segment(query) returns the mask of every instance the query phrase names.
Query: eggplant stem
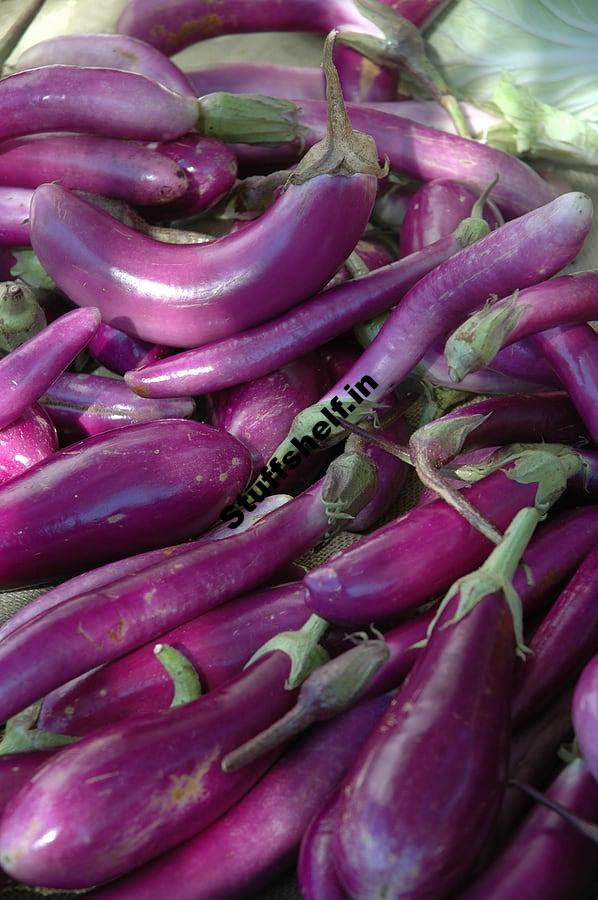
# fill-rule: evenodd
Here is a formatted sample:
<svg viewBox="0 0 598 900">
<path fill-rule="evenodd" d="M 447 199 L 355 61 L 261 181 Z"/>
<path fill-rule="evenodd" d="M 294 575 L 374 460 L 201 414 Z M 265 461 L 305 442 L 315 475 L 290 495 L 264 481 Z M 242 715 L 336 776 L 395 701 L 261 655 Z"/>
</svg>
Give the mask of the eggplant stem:
<svg viewBox="0 0 598 900">
<path fill-rule="evenodd" d="M 185 655 L 170 645 L 159 643 L 154 646 L 154 655 L 169 676 L 173 684 L 174 691 L 172 700 L 169 708 L 174 708 L 184 705 L 197 699 L 203 694 L 199 676 L 195 668 Z"/>
</svg>

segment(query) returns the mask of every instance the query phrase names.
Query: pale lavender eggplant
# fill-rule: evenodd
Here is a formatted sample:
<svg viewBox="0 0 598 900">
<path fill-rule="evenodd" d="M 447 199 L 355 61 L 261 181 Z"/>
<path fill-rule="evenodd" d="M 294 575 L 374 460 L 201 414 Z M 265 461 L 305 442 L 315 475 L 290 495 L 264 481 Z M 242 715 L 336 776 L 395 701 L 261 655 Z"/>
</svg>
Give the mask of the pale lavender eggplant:
<svg viewBox="0 0 598 900">
<path fill-rule="evenodd" d="M 584 560 L 534 634 L 529 645 L 532 653 L 520 666 L 514 694 L 512 715 L 514 726 L 519 727 L 541 711 L 558 696 L 598 650 L 598 550 L 594 549 Z"/>
<path fill-rule="evenodd" d="M 360 104 L 348 104 L 348 113 L 353 127 L 371 135 L 374 139 L 381 157 L 387 156 L 392 168 L 416 179 L 428 182 L 442 177 L 462 182 L 480 193 L 499 175 L 499 180 L 492 192 L 493 199 L 505 217 L 520 216 L 553 200 L 558 192 L 523 162 L 488 145 L 424 126 L 395 114 Z M 304 100 L 291 111 L 281 111 L 281 120 L 297 131 L 295 143 L 275 145 L 274 150 L 287 166 L 291 163 L 293 148 L 297 159 L 301 148 L 309 147 L 321 139 L 326 125 L 326 107 L 324 102 Z M 264 163 L 268 158 L 268 151 L 261 153 Z M 244 161 L 239 150 L 239 162 Z"/>
<path fill-rule="evenodd" d="M 598 443 L 598 336 L 589 325 L 581 325 L 560 326 L 537 334 L 530 339 L 540 351 L 544 354 L 576 406 L 590 433 L 594 443 Z"/>
<path fill-rule="evenodd" d="M 129 425 L 165 419 L 186 419 L 192 417 L 197 407 L 192 399 L 186 398 L 158 401 L 142 398 L 133 393 L 122 380 L 83 373 L 64 373 L 54 382 L 39 400 L 56 427 L 63 443 L 69 443 Z"/>
<path fill-rule="evenodd" d="M 511 741 L 509 757 L 509 779 L 522 784 L 529 784 L 538 790 L 545 790 L 560 765 L 559 751 L 563 744 L 571 741 L 573 734 L 571 714 L 572 689 L 563 694 L 542 714 L 526 726 L 515 733 Z M 495 846 L 503 846 L 511 837 L 513 832 L 532 804 L 530 797 L 519 789 L 508 785 L 498 817 L 495 830 Z"/>
<path fill-rule="evenodd" d="M 296 66 L 276 65 L 265 63 L 221 63 L 184 72 L 198 97 L 217 92 L 261 94 L 291 100 L 301 100 L 305 99 L 324 100 L 326 91 L 324 75 L 320 68 Z"/>
<path fill-rule="evenodd" d="M 104 321 L 146 340 L 178 347 L 192 347 L 228 336 L 279 315 L 321 289 L 353 250 L 366 225 L 375 199 L 376 179 L 373 175 L 338 176 L 320 175 L 289 188 L 266 213 L 247 228 L 210 244 L 192 246 L 166 245 L 115 222 L 112 217 L 56 185 L 44 185 L 36 190 L 31 209 L 31 231 L 35 251 L 48 273 L 73 301 L 84 306 L 99 302 Z"/>
<path fill-rule="evenodd" d="M 29 225 L 29 217 L 31 201 L 33 196 L 33 190 L 16 187 L 0 187 L 0 246 L 11 247 L 30 246 Z"/>
<path fill-rule="evenodd" d="M 462 900 L 536 900 L 539 896 L 544 900 L 559 900 L 588 896 L 594 886 L 598 867 L 598 857 L 593 844 L 556 813 L 538 803 L 528 815 L 506 848 L 483 875 L 458 897 Z M 584 761 L 578 758 L 568 764 L 551 785 L 546 795 L 575 815 L 595 821 L 598 816 L 598 786 Z"/>
<path fill-rule="evenodd" d="M 400 231 L 401 255 L 408 255 L 452 233 L 463 219 L 469 217 L 479 195 L 464 184 L 446 179 L 437 179 L 421 186 L 412 197 L 406 212 Z M 488 203 L 485 203 L 483 217 L 488 223 L 491 229 L 496 229 L 501 223 Z"/>
<path fill-rule="evenodd" d="M 224 391 L 209 395 L 210 423 L 233 435 L 245 445 L 251 454 L 254 472 L 260 472 L 289 431 L 296 415 L 317 400 L 328 383 L 318 358 L 313 354 L 301 358 L 270 374 Z M 303 477 L 306 468 L 313 469 L 313 456 L 300 470 Z"/>
<path fill-rule="evenodd" d="M 110 563 L 73 577 L 31 601 L 11 616 L 0 628 L 0 641 L 14 633 L 19 627 L 68 600 L 81 594 L 100 589 L 129 575 L 137 573 L 167 559 L 183 554 L 189 549 L 189 544 L 181 544 L 150 551 Z M 243 521 L 234 532 L 227 524 L 219 523 L 206 531 L 196 540 L 201 542 L 225 539 L 245 531 L 266 515 L 283 505 L 292 498 L 287 495 L 276 494 L 264 499 L 253 513 L 247 513 Z M 300 565 L 291 563 L 280 571 L 285 582 L 304 578 L 306 570 Z M 275 577 L 279 575 L 277 570 Z"/>
<path fill-rule="evenodd" d="M 338 812 L 340 804 L 340 795 L 338 791 L 324 806 L 320 812 L 314 817 L 302 839 L 298 864 L 298 880 L 302 900 L 347 900 L 347 895 L 342 887 L 335 870 L 333 856 L 333 839 L 338 827 Z"/>
<path fill-rule="evenodd" d="M 90 341 L 87 349 L 96 360 L 108 369 L 118 374 L 124 375 L 128 371 L 152 364 L 163 358 L 168 352 L 167 348 L 163 346 L 144 342 L 101 321 L 95 334 Z"/>
<path fill-rule="evenodd" d="M 133 425 L 95 436 L 52 455 L 14 481 L 4 485 L 0 493 L 1 548 L 0 583 L 5 587 L 43 582 L 159 546 L 167 540 L 175 542 L 191 538 L 216 521 L 223 507 L 230 503 L 245 486 L 252 470 L 249 455 L 240 442 L 223 432 L 200 423 L 176 419 Z"/>
<path fill-rule="evenodd" d="M 60 35 L 40 42 L 29 47 L 19 57 L 14 68 L 18 71 L 52 65 L 62 65 L 107 68 L 137 73 L 162 84 L 174 91 L 183 95 L 198 96 L 188 77 L 173 63 L 155 48 L 143 41 L 123 35 L 93 33 Z"/>
<path fill-rule="evenodd" d="M 407 610 L 415 608 L 448 588 L 454 581 L 481 563 L 489 551 L 490 542 L 457 512 L 442 501 L 436 500 L 412 510 L 377 530 L 308 573 L 304 581 L 308 591 L 307 603 L 313 611 L 332 622 L 344 625 L 362 626 L 372 622 L 392 619 Z M 514 482 L 500 471 L 467 488 L 467 496 L 474 506 L 498 528 L 505 528 L 519 509 L 528 505 L 533 495 L 529 486 Z M 583 532 L 575 516 L 573 525 L 566 519 L 558 521 L 565 534 L 553 542 L 555 547 L 562 545 L 563 569 L 556 566 L 545 576 L 556 586 L 586 556 L 596 539 L 598 523 L 596 506 L 579 514 L 584 526 Z M 556 555 L 556 549 L 549 552 L 543 549 L 544 565 Z M 530 555 L 533 541 L 524 560 L 534 568 Z M 590 480 L 590 489 L 596 497 L 596 485 Z"/>
<path fill-rule="evenodd" d="M 411 673 L 368 740 L 343 787 L 338 829 L 334 845 L 335 866 L 344 889 L 355 900 L 378 897 L 443 897 L 456 889 L 489 836 L 502 798 L 508 757 L 509 715 L 515 652 L 511 614 L 501 593 L 486 596 L 462 620 L 451 624 L 459 594 L 450 601 Z"/>
<path fill-rule="evenodd" d="M 0 430 L 0 485 L 20 475 L 25 471 L 48 457 L 58 449 L 58 439 L 55 427 L 46 413 L 36 403 L 26 409 L 20 417 Z"/>
<path fill-rule="evenodd" d="M 160 641 L 176 648 L 192 663 L 200 678 L 204 691 L 210 691 L 238 673 L 262 644 L 282 631 L 299 629 L 308 618 L 309 612 L 305 604 L 305 593 L 300 583 L 262 588 L 238 600 L 234 600 L 160 636 Z M 173 693 L 172 681 L 155 656 L 153 641 L 133 652 L 77 679 L 46 696 L 43 702 L 38 723 L 39 727 L 54 732 L 80 736 L 88 734 L 98 728 L 142 714 L 169 708 Z"/>
<path fill-rule="evenodd" d="M 146 396 L 163 397 L 201 394 L 230 387 L 267 374 L 342 334 L 355 325 L 379 313 L 398 301 L 420 278 L 461 249 L 462 243 L 453 235 L 413 256 L 383 267 L 362 277 L 330 289 L 278 318 L 235 336 L 187 353 L 179 354 L 137 372 L 127 374 L 126 381 L 132 389 Z"/>
<path fill-rule="evenodd" d="M 33 133 L 71 131 L 132 140 L 159 141 L 172 140 L 189 132 L 197 125 L 198 105 L 194 98 L 181 95 L 141 75 L 116 70 L 70 66 L 49 66 L 17 72 L 0 81 L 0 104 L 4 110 L 0 128 L 0 140 Z M 91 98 L 84 103 L 82 98 Z"/>
<path fill-rule="evenodd" d="M 90 887 L 117 877 L 192 837 L 229 810 L 253 785 L 273 761 L 270 755 L 234 773 L 223 773 L 220 763 L 224 755 L 283 715 L 293 703 L 297 691 L 284 687 L 290 671 L 290 656 L 276 650 L 258 660 L 232 680 L 197 700 L 174 709 L 137 717 L 101 730 L 55 755 L 10 802 L 0 824 L 0 864 L 12 876 L 27 883 L 64 888 Z M 31 823 L 32 810 L 37 828 L 25 833 L 22 822 Z M 39 840 L 50 832 L 52 839 Z"/>
<path fill-rule="evenodd" d="M 167 206 L 162 212 L 170 218 L 189 216 L 209 209 L 221 201 L 233 187 L 237 174 L 237 166 L 236 157 L 229 147 L 216 139 L 196 135 L 182 137 L 175 141 L 161 144 L 156 148 L 157 153 L 173 161 L 186 175 L 188 186 L 183 195 Z M 154 214 L 159 215 L 163 210 L 156 210 Z"/>
<path fill-rule="evenodd" d="M 366 376 L 377 385 L 368 397 L 371 403 L 381 399 L 407 376 L 433 342 L 451 330 L 493 293 L 501 295 L 513 290 L 536 283 L 557 272 L 577 255 L 588 235 L 592 220 L 592 201 L 582 193 L 569 193 L 505 225 L 463 250 L 421 279 L 389 316 L 379 333 L 356 364 L 345 376 L 349 383 L 356 384 Z M 325 404 L 336 394 L 348 402 L 347 395 L 339 381 L 321 400 Z"/>
<path fill-rule="evenodd" d="M 457 134 L 454 123 L 447 111 L 438 102 L 427 100 L 416 100 L 402 99 L 402 100 L 375 102 L 368 105 L 372 108 L 399 116 L 440 131 Z M 493 126 L 503 124 L 503 120 L 498 116 L 481 109 L 468 102 L 460 102 L 459 105 L 464 119 L 472 135 L 481 140 L 486 131 Z M 548 172 L 546 179 L 553 184 L 554 173 Z M 561 181 L 558 186 L 560 192 L 564 192 L 570 188 L 564 187 Z"/>
<path fill-rule="evenodd" d="M 293 864 L 302 838 L 309 822 L 341 780 L 354 761 L 361 746 L 387 707 L 390 698 L 383 697 L 365 702 L 333 721 L 312 729 L 293 745 L 261 780 L 224 816 L 189 842 L 124 880 L 99 892 L 97 900 L 152 900 L 166 892 L 174 900 L 217 900 L 254 895 Z"/>
<path fill-rule="evenodd" d="M 88 135 L 35 135 L 27 138 L 18 138 L 0 144 L 0 185 L 33 189 L 44 183 L 53 182 L 68 188 L 122 199 L 135 204 L 164 204 L 182 196 L 188 188 L 185 171 L 177 162 L 138 143 Z"/>
<path fill-rule="evenodd" d="M 323 479 L 313 488 L 271 513 L 243 534 L 235 534 L 227 540 L 190 544 L 185 552 L 112 583 L 108 590 L 91 590 L 64 602 L 29 621 L 0 644 L 0 720 L 4 720 L 69 680 L 157 638 L 165 632 L 264 583 L 285 565 L 319 542 L 329 529 L 329 519 L 322 495 L 325 483 Z M 138 429 L 160 426 L 172 430 L 171 423 L 134 426 Z M 111 440 L 127 432 L 123 429 L 110 436 Z"/>
<path fill-rule="evenodd" d="M 29 406 L 41 396 L 87 344 L 100 323 L 100 312 L 92 307 L 84 310 L 75 310 L 64 315 L 49 325 L 41 332 L 0 360 L 0 387 L 3 400 L 0 415 L 0 429 L 20 417 Z"/>
<path fill-rule="evenodd" d="M 377 483 L 374 497 L 347 526 L 347 531 L 359 533 L 367 530 L 377 523 L 388 510 L 395 504 L 404 485 L 408 472 L 408 465 L 378 446 L 357 435 L 351 435 L 346 445 L 368 456 L 374 462 L 377 473 Z M 406 421 L 401 417 L 377 432 L 383 438 L 399 445 L 407 444 L 410 431 Z"/>
</svg>

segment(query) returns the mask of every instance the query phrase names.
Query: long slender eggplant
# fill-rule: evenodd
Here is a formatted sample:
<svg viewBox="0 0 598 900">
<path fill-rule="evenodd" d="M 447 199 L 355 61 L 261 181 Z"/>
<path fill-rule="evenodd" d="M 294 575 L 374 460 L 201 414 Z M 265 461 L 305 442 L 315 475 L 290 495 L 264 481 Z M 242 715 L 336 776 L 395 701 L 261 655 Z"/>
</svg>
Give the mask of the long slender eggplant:
<svg viewBox="0 0 598 900">
<path fill-rule="evenodd" d="M 185 419 L 191 417 L 195 411 L 195 403 L 190 397 L 165 401 L 154 401 L 137 397 L 122 380 L 83 373 L 63 373 L 49 388 L 41 398 L 40 402 L 57 428 L 63 443 L 69 443 L 125 426 L 162 419 Z"/>
<path fill-rule="evenodd" d="M 446 179 L 438 179 L 422 185 L 412 197 L 406 212 L 400 231 L 401 255 L 408 255 L 452 233 L 463 219 L 469 217 L 478 198 L 477 194 L 464 184 Z M 494 210 L 486 203 L 482 214 L 492 230 L 501 224 Z"/>
<path fill-rule="evenodd" d="M 375 496 L 347 526 L 347 531 L 360 533 L 372 527 L 396 502 L 407 477 L 408 468 L 406 464 L 377 445 L 368 441 L 365 437 L 350 434 L 346 447 L 366 454 L 375 463 L 377 474 L 377 483 Z M 404 418 L 400 417 L 376 433 L 385 439 L 400 445 L 405 443 L 408 437 L 409 429 Z"/>
<path fill-rule="evenodd" d="M 0 246 L 12 247 L 19 246 L 30 246 L 29 214 L 33 191 L 17 187 L 0 187 Z"/>
<path fill-rule="evenodd" d="M 489 305 L 475 313 L 453 332 L 446 344 L 445 351 L 450 369 L 460 378 L 470 372 L 489 364 L 499 350 L 541 331 L 558 326 L 584 323 L 598 317 L 598 273 L 590 271 L 557 277 L 515 293 L 511 296 Z"/>
<path fill-rule="evenodd" d="M 491 548 L 490 541 L 443 501 L 438 500 L 416 507 L 310 571 L 305 578 L 308 595 L 307 602 L 312 610 L 335 624 L 364 626 L 373 621 L 391 620 L 405 611 L 415 608 L 448 588 L 453 581 L 481 563 Z M 498 471 L 467 488 L 467 497 L 475 508 L 498 529 L 505 528 L 518 510 L 533 503 L 537 483 L 520 484 L 515 473 Z M 551 461 L 547 458 L 543 477 L 550 476 Z M 591 520 L 590 531 L 593 541 L 595 524 Z"/>
<path fill-rule="evenodd" d="M 519 670 L 513 701 L 513 721 L 515 726 L 519 727 L 546 707 L 567 685 L 598 650 L 598 550 L 593 550 L 587 557 L 571 579 L 534 634 L 529 645 L 532 653 Z"/>
<path fill-rule="evenodd" d="M 221 201 L 234 185 L 237 174 L 237 162 L 234 153 L 223 143 L 215 139 L 201 136 L 185 136 L 176 141 L 160 144 L 156 149 L 158 153 L 170 159 L 183 170 L 187 178 L 188 185 L 184 195 L 172 203 L 163 211 L 170 218 L 193 215 L 211 208 Z M 155 210 L 156 214 L 160 214 L 161 210 Z"/>
<path fill-rule="evenodd" d="M 299 629 L 310 615 L 305 603 L 305 592 L 299 582 L 259 589 L 238 600 L 234 600 L 160 636 L 160 642 L 176 648 L 192 663 L 200 678 L 204 691 L 212 690 L 239 672 L 261 645 L 282 631 Z M 82 736 L 106 725 L 138 715 L 168 708 L 172 699 L 173 688 L 171 680 L 156 658 L 153 641 L 121 658 L 81 677 L 46 696 L 42 704 L 38 722 L 39 727 L 52 732 Z"/>
<path fill-rule="evenodd" d="M 18 138 L 0 143 L 0 185 L 33 189 L 44 183 L 57 183 L 66 188 L 123 199 L 138 205 L 168 203 L 183 195 L 188 188 L 185 172 L 178 162 L 137 143 L 87 135 L 35 135 L 25 138 Z"/>
<path fill-rule="evenodd" d="M 473 234 L 471 230 L 461 230 L 409 258 L 403 259 L 361 277 L 328 290 L 279 317 L 227 339 L 175 356 L 134 373 L 128 373 L 126 380 L 130 387 L 145 396 L 165 397 L 201 394 L 230 387 L 267 374 L 337 337 L 359 323 L 387 309 L 396 302 L 426 274 L 484 232 Z"/>
<path fill-rule="evenodd" d="M 598 867 L 598 858 L 592 843 L 555 812 L 537 803 L 528 815 L 506 848 L 483 875 L 459 896 L 463 900 L 535 900 L 539 897 L 549 900 L 587 896 L 594 886 Z M 598 786 L 584 761 L 578 758 L 568 764 L 555 780 L 547 793 L 549 799 L 563 806 L 575 815 L 592 820 L 598 818 Z"/>
<path fill-rule="evenodd" d="M 17 419 L 0 430 L 0 485 L 18 476 L 39 462 L 47 458 L 58 449 L 58 438 L 54 425 L 42 408 L 35 404 L 30 407 Z"/>
<path fill-rule="evenodd" d="M 561 326 L 536 334 L 531 340 L 546 357 L 565 387 L 583 419 L 592 437 L 594 443 L 598 443 L 598 336 L 589 325 L 579 325 Z"/>
<path fill-rule="evenodd" d="M 124 427 L 83 441 L 56 453 L 2 488 L 0 496 L 1 547 L 0 581 L 3 586 L 38 583 L 163 544 L 165 533 L 170 541 L 181 541 L 196 535 L 216 520 L 224 506 L 231 502 L 244 487 L 251 472 L 250 456 L 240 442 L 223 432 L 200 423 L 181 420 L 165 420 Z"/>
<path fill-rule="evenodd" d="M 374 469 L 360 457 L 355 482 L 348 484 L 336 475 L 334 460 L 327 476 L 311 489 L 268 515 L 247 531 L 224 540 L 190 544 L 185 551 L 96 590 L 81 594 L 50 609 L 26 623 L 0 644 L 0 720 L 4 720 L 67 681 L 154 639 L 171 629 L 264 583 L 283 567 L 319 542 L 329 532 L 332 523 L 357 512 L 372 497 Z M 162 428 L 173 432 L 172 423 L 163 422 L 131 427 L 94 440 L 114 440 L 136 429 Z M 232 504 L 229 508 L 238 524 L 243 515 Z M 164 524 L 156 517 L 162 533 Z M 39 654 L 40 640 L 45 650 Z M 340 482 L 340 496 L 335 489 Z"/>
<path fill-rule="evenodd" d="M 98 327 L 100 316 L 97 309 L 90 308 L 85 310 L 75 310 L 62 316 L 0 361 L 0 386 L 3 399 L 0 415 L 0 429 L 20 417 L 29 406 L 41 396 L 86 345 Z"/>
<path fill-rule="evenodd" d="M 88 345 L 88 351 L 95 359 L 109 370 L 122 375 L 131 370 L 154 363 L 163 358 L 167 352 L 167 348 L 160 345 L 146 343 L 107 324 L 102 321 Z"/>
<path fill-rule="evenodd" d="M 247 228 L 204 246 L 172 246 L 156 242 L 115 222 L 112 218 L 55 185 L 38 187 L 32 203 L 31 226 L 34 248 L 47 272 L 78 306 L 99 302 L 104 320 L 143 339 L 187 348 L 228 336 L 281 313 L 322 289 L 353 249 L 363 233 L 373 206 L 380 169 L 375 146 L 370 137 L 353 132 L 347 122 L 336 72 L 331 62 L 332 38 L 326 43 L 326 66 L 330 95 L 330 130 L 324 142 L 307 155 L 291 177 L 287 188 L 267 212 Z"/>
<path fill-rule="evenodd" d="M 347 896 L 336 874 L 333 857 L 333 841 L 338 825 L 338 812 L 340 805 L 340 794 L 336 793 L 324 806 L 311 822 L 302 840 L 298 865 L 298 878 L 302 900 L 346 900 Z"/>
<path fill-rule="evenodd" d="M 63 65 L 108 68 L 137 73 L 162 84 L 174 91 L 184 95 L 199 96 L 187 76 L 173 63 L 155 48 L 143 41 L 123 35 L 93 33 L 61 35 L 44 40 L 27 48 L 19 57 L 14 68 L 17 71 L 51 65 Z"/>
<path fill-rule="evenodd" d="M 293 745 L 251 791 L 224 816 L 189 842 L 124 880 L 99 892 L 97 900 L 149 900 L 167 891 L 172 900 L 217 900 L 254 894 L 264 887 L 293 863 L 302 837 L 311 819 L 351 766 L 362 744 L 387 707 L 390 698 L 382 697 L 362 703 L 333 722 L 314 728 Z"/>
<path fill-rule="evenodd" d="M 115 878 L 185 841 L 220 817 L 248 791 L 272 762 L 272 754 L 230 775 L 221 769 L 222 756 L 287 712 L 296 696 L 295 680 L 299 677 L 285 648 L 268 651 L 232 680 L 195 701 L 179 707 L 139 717 L 105 728 L 55 755 L 11 801 L 0 824 L 0 865 L 16 879 L 30 883 L 63 888 L 89 887 Z M 290 633 L 304 642 L 302 664 L 323 660 L 317 641 L 322 632 L 317 622 L 307 633 Z M 23 831 L 24 820 L 36 827 Z"/>
<path fill-rule="evenodd" d="M 491 832 L 504 789 L 508 754 L 510 700 L 515 657 L 513 620 L 506 598 L 502 596 L 500 576 L 485 577 L 493 571 L 489 564 L 456 584 L 425 648 L 409 676 L 364 747 L 344 785 L 334 849 L 335 865 L 342 885 L 354 900 L 381 897 L 445 897 L 456 889 Z M 504 542 L 514 541 L 503 561 L 506 578 L 511 578 L 538 515 L 527 509 L 515 520 Z M 460 619 L 459 607 L 468 598 L 470 610 Z M 506 550 L 507 544 L 495 550 L 493 556 Z"/>
<path fill-rule="evenodd" d="M 184 543 L 150 551 L 103 565 L 90 571 L 74 576 L 45 593 L 40 595 L 12 615 L 0 628 L 0 639 L 4 639 L 26 623 L 70 599 L 85 593 L 98 590 L 129 575 L 137 573 L 167 559 L 184 554 L 189 549 L 188 544 Z M 207 530 L 196 540 L 200 542 L 221 540 L 242 532 L 250 528 L 263 517 L 286 503 L 291 497 L 287 495 L 276 494 L 264 499 L 254 511 L 246 514 L 243 521 L 233 532 L 226 523 L 220 522 Z M 285 582 L 304 577 L 306 569 L 298 564 L 292 563 L 280 570 Z M 275 579 L 280 575 L 278 571 L 274 575 Z"/>
<path fill-rule="evenodd" d="M 217 92 L 244 93 L 270 95 L 280 98 L 292 100 L 314 99 L 325 100 L 325 80 L 321 69 L 302 66 L 288 66 L 259 63 L 222 63 L 184 72 L 198 97 Z"/>
<path fill-rule="evenodd" d="M 70 66 L 46 66 L 18 72 L 0 81 L 0 103 L 3 113 L 0 129 L 0 140 L 33 133 L 72 131 L 131 140 L 160 141 L 172 140 L 194 129 L 198 120 L 199 106 L 193 97 L 181 95 L 158 83 L 138 74 L 111 69 Z"/>
</svg>

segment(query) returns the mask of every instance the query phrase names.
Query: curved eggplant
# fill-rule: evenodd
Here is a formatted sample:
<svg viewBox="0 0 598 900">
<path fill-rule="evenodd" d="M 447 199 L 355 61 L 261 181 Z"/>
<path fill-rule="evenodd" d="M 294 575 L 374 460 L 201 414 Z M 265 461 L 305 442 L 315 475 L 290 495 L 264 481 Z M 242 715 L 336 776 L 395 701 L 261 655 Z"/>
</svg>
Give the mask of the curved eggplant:
<svg viewBox="0 0 598 900">
<path fill-rule="evenodd" d="M 20 475 L 25 471 L 48 457 L 58 449 L 58 438 L 54 425 L 42 408 L 35 404 L 30 407 L 17 419 L 0 430 L 0 485 Z"/>
</svg>

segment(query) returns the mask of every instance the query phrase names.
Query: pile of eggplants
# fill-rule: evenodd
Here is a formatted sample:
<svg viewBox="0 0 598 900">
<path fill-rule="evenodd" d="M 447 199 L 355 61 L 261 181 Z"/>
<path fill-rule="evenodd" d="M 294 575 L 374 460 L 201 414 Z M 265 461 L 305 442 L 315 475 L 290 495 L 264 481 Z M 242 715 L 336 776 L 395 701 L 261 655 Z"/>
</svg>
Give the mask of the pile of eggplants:
<svg viewBox="0 0 598 900">
<path fill-rule="evenodd" d="M 59 35 L 32 46 L 6 65 L 0 91 L 0 591 L 35 588 L 35 596 L 0 624 L 0 877 L 39 889 L 87 890 L 99 900 L 225 900 L 256 896 L 294 869 L 303 900 L 591 900 L 598 868 L 598 271 L 562 274 L 592 237 L 592 200 L 547 180 L 523 160 L 467 136 L 474 111 L 454 98 L 426 54 L 421 34 L 445 0 L 173 0 L 127 0 L 114 34 Z M 212 36 L 303 31 L 326 35 L 322 68 L 226 62 L 184 72 L 171 56 Z"/>
</svg>

